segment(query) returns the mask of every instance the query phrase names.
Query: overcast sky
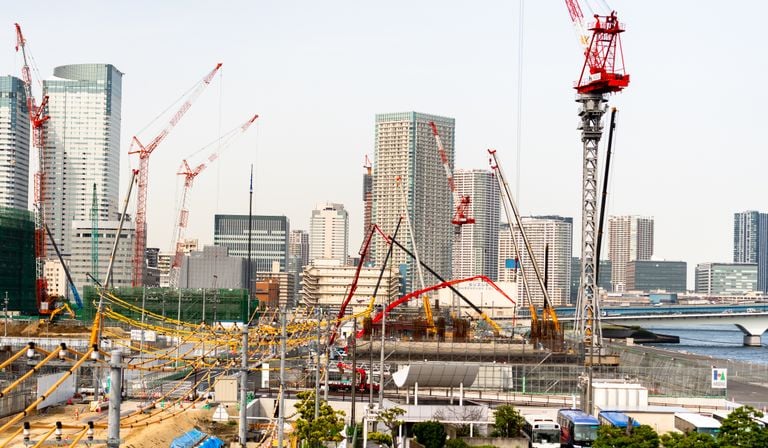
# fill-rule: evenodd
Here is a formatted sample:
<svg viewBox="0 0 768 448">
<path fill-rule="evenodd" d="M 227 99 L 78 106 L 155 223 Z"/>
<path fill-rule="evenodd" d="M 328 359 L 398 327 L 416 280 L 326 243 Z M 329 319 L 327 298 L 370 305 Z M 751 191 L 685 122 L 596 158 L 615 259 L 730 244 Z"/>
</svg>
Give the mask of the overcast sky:
<svg viewBox="0 0 768 448">
<path fill-rule="evenodd" d="M 362 164 L 365 153 L 373 157 L 375 113 L 413 110 L 456 118 L 456 168 L 488 168 L 486 148 L 497 148 L 511 184 L 515 184 L 517 87 L 518 1 L 244 1 L 238 2 L 164 1 L 74 1 L 37 3 L 11 2 L 2 8 L 8 21 L 0 34 L 1 73 L 20 74 L 21 59 L 14 51 L 14 22 L 20 22 L 42 76 L 47 78 L 58 64 L 110 62 L 123 72 L 121 188 L 124 192 L 130 167 L 138 164 L 126 155 L 133 134 L 148 142 L 159 127 L 140 132 L 219 62 L 225 63 L 221 73 L 151 159 L 148 205 L 148 244 L 165 250 L 170 247 L 179 186 L 175 174 L 182 159 L 257 112 L 261 116 L 256 126 L 229 148 L 213 166 L 198 177 L 190 203 L 189 236 L 211 243 L 214 213 L 247 213 L 249 163 L 255 166 L 254 213 L 288 215 L 293 229 L 307 229 L 312 206 L 322 201 L 342 202 L 350 213 L 350 247 L 356 252 L 362 239 Z M 627 69 L 633 79 L 628 89 L 610 100 L 620 111 L 608 213 L 649 215 L 656 219 L 655 253 L 658 258 L 688 261 L 690 273 L 697 262 L 732 260 L 733 212 L 751 209 L 767 211 L 765 120 L 766 90 L 762 83 L 768 72 L 765 29 L 768 5 L 757 1 L 612 1 L 627 29 L 623 39 Z M 574 217 L 574 256 L 580 252 L 581 148 L 572 86 L 583 59 L 563 1 L 525 1 L 520 202 L 522 214 L 557 214 Z"/>
</svg>

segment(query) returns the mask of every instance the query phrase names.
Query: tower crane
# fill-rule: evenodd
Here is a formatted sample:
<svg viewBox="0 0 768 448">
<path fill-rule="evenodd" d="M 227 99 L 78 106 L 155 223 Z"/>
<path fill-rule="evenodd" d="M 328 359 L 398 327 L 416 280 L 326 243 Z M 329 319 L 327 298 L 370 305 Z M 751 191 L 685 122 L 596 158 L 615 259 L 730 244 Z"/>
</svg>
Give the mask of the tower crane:
<svg viewBox="0 0 768 448">
<path fill-rule="evenodd" d="M 39 314 L 49 314 L 53 311 L 48 297 L 47 282 L 44 273 L 44 265 L 46 257 L 46 241 L 44 200 L 45 196 L 44 185 L 45 172 L 44 167 L 44 152 L 45 148 L 43 127 L 45 122 L 51 118 L 45 112 L 49 97 L 43 96 L 39 106 L 32 92 L 32 79 L 28 59 L 28 54 L 26 46 L 26 40 L 22 33 L 20 25 L 15 23 L 17 41 L 15 47 L 17 52 L 21 49 L 23 61 L 22 74 L 28 114 L 32 130 L 33 147 L 37 149 L 38 161 L 38 170 L 34 177 L 34 198 L 35 230 L 36 286 L 36 301 Z"/>
<path fill-rule="evenodd" d="M 439 155 L 444 168 L 453 198 L 454 205 L 456 209 L 451 222 L 454 224 L 454 232 L 458 235 L 461 231 L 461 226 L 475 223 L 475 219 L 469 216 L 469 208 L 471 203 L 471 199 L 469 195 L 460 196 L 456 189 L 451 167 L 441 139 L 438 132 L 435 122 L 429 122 L 430 126 L 437 143 Z"/>
<path fill-rule="evenodd" d="M 149 157 L 157 147 L 167 136 L 191 107 L 193 103 L 210 83 L 222 65 L 218 62 L 214 69 L 210 72 L 200 81 L 168 123 L 152 141 L 144 146 L 135 135 L 132 139 L 128 154 L 138 154 L 140 160 L 139 164 L 137 210 L 136 215 L 136 235 L 133 259 L 133 273 L 132 284 L 135 288 L 143 283 L 143 271 L 146 243 L 146 204 L 149 161 Z"/>
<path fill-rule="evenodd" d="M 187 205 L 190 191 L 195 179 L 203 170 L 217 159 L 221 153 L 225 151 L 236 139 L 236 137 L 241 135 L 246 132 L 251 125 L 259 116 L 254 114 L 251 118 L 241 125 L 225 134 L 222 140 L 221 146 L 207 157 L 207 161 L 199 164 L 192 169 L 187 159 L 184 159 L 177 175 L 184 176 L 184 189 L 182 193 L 181 202 L 175 235 L 175 240 L 172 246 L 175 251 L 174 258 L 172 262 L 170 276 L 170 287 L 177 287 L 181 268 L 181 264 L 183 257 L 184 238 L 188 222 L 189 212 Z"/>
<path fill-rule="evenodd" d="M 628 86 L 631 77 L 625 72 L 623 53 L 620 37 L 624 30 L 615 10 L 606 15 L 594 15 L 595 21 L 587 27 L 578 0 L 565 0 L 571 20 L 579 31 L 579 40 L 583 47 L 585 57 L 579 77 L 576 82 L 577 102 L 581 104 L 579 112 L 581 137 L 583 147 L 582 188 L 582 235 L 580 284 L 576 315 L 576 327 L 586 350 L 593 352 L 602 346 L 602 333 L 600 325 L 600 312 L 595 273 L 600 259 L 597 252 L 598 174 L 598 148 L 603 129 L 602 118 L 606 110 L 607 96 L 612 93 L 618 93 Z M 589 38 L 586 46 L 584 36 Z M 584 30 L 592 33 L 589 37 Z"/>
</svg>

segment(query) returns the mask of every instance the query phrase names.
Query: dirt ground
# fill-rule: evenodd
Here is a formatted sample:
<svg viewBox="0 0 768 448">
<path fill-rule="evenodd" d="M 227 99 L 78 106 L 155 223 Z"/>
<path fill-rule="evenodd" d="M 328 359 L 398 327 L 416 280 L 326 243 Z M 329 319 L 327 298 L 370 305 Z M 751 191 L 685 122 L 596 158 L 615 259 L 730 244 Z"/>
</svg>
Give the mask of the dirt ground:
<svg viewBox="0 0 768 448">
<path fill-rule="evenodd" d="M 192 429 L 196 428 L 210 435 L 214 435 L 228 442 L 237 435 L 237 425 L 222 424 L 210 421 L 215 409 L 205 409 L 197 406 L 180 414 L 146 426 L 132 429 L 121 428 L 121 446 L 132 448 L 151 448 L 168 447 L 175 438 Z M 38 441 L 57 421 L 61 421 L 64 425 L 86 425 L 88 420 L 94 420 L 100 423 L 105 422 L 107 417 L 106 411 L 99 413 L 87 412 L 87 406 L 83 404 L 49 407 L 46 412 L 29 417 L 24 420 L 30 422 L 33 427 L 31 431 L 31 440 Z M 62 440 L 72 440 L 80 430 L 64 428 Z M 4 446 L 24 448 L 23 438 L 20 434 L 10 443 Z M 95 440 L 107 440 L 107 430 L 97 428 L 94 435 Z M 11 434 L 11 430 L 0 436 L 0 444 Z M 159 414 L 150 420 L 155 421 L 163 414 Z M 53 441 L 55 436 L 51 436 L 48 440 Z M 17 429 L 22 423 L 13 426 Z"/>
</svg>

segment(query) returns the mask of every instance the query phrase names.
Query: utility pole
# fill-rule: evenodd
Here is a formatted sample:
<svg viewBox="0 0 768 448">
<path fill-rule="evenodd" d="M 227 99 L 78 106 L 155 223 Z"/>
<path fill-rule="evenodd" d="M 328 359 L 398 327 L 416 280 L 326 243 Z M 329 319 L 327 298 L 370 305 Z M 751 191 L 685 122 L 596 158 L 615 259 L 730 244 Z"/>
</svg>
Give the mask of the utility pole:
<svg viewBox="0 0 768 448">
<path fill-rule="evenodd" d="M 285 367 L 286 345 L 286 311 L 284 308 L 280 310 L 281 322 L 281 339 L 280 362 L 280 394 L 279 405 L 278 428 L 278 444 L 279 448 L 284 448 L 284 429 L 285 407 Z"/>
<path fill-rule="evenodd" d="M 250 172 L 249 203 L 248 226 L 248 231 L 247 250 L 248 254 L 247 261 L 247 289 L 248 293 L 247 306 L 247 322 L 250 322 L 251 316 L 251 300 L 253 288 L 252 287 L 252 257 L 251 253 L 252 237 L 252 210 L 253 188 L 253 166 L 251 163 Z"/>
<path fill-rule="evenodd" d="M 242 344 L 240 388 L 239 433 L 239 442 L 241 447 L 245 448 L 247 439 L 247 388 L 248 366 L 248 326 L 246 322 L 243 323 L 242 338 Z"/>
<path fill-rule="evenodd" d="M 8 293 L 6 290 L 5 294 L 4 303 L 4 337 L 7 337 L 8 317 L 8 304 L 9 302 Z"/>
<path fill-rule="evenodd" d="M 121 350 L 117 349 L 112 351 L 110 359 L 111 381 L 110 397 L 108 411 L 108 431 L 107 448 L 118 448 L 120 445 L 120 414 L 122 394 L 122 354 Z"/>
<path fill-rule="evenodd" d="M 349 343 L 352 345 L 352 375 L 351 386 L 352 384 L 351 393 L 352 404 L 351 413 L 351 421 L 353 428 L 356 426 L 356 392 L 357 386 L 356 382 L 357 372 L 356 342 L 357 334 L 357 317 L 353 317 L 353 329 L 352 336 Z"/>
<path fill-rule="evenodd" d="M 321 328 L 322 308 L 318 308 L 317 313 L 317 344 L 315 352 L 316 356 L 315 388 L 315 402 L 314 419 L 317 420 L 319 416 L 319 404 L 320 400 L 319 395 L 320 368 Z"/>
<path fill-rule="evenodd" d="M 324 399 L 327 403 L 328 399 L 328 386 L 329 388 L 328 380 L 329 382 L 328 374 L 328 370 L 330 362 L 330 329 L 331 327 L 330 320 L 331 322 L 330 315 L 326 321 L 326 334 L 328 338 L 328 342 L 326 343 L 325 347 L 324 384 Z"/>
</svg>

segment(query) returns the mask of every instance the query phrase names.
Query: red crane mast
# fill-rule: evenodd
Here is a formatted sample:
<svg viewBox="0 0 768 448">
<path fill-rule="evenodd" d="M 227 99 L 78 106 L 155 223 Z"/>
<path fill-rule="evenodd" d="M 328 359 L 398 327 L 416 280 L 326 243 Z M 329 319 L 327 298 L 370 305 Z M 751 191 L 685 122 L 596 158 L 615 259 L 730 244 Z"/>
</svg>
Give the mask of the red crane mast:
<svg viewBox="0 0 768 448">
<path fill-rule="evenodd" d="M 243 134 L 259 116 L 256 115 L 234 130 L 228 133 L 223 144 L 215 151 L 207 157 L 207 161 L 199 164 L 193 168 L 190 167 L 188 160 L 184 159 L 177 175 L 184 176 L 184 188 L 182 195 L 181 203 L 177 225 L 175 241 L 173 245 L 175 252 L 171 267 L 170 282 L 170 287 L 177 287 L 184 253 L 184 238 L 188 222 L 189 212 L 187 205 L 190 191 L 195 179 L 208 165 L 216 160 L 222 152 L 228 148 L 235 141 L 235 136 Z M 239 133 L 235 134 L 239 129 Z"/>
<path fill-rule="evenodd" d="M 146 206 L 149 160 L 150 155 L 167 136 L 191 107 L 193 103 L 202 92 L 210 83 L 222 65 L 222 63 L 218 63 L 213 70 L 204 77 L 180 108 L 172 117 L 164 129 L 146 146 L 141 143 L 136 136 L 133 137 L 128 154 L 139 154 L 138 194 L 136 220 L 136 237 L 134 249 L 132 286 L 137 287 L 143 283 L 143 268 L 146 244 Z"/>
<path fill-rule="evenodd" d="M 44 274 L 44 266 L 46 255 L 46 240 L 44 202 L 45 195 L 44 188 L 44 123 L 50 118 L 45 112 L 48 100 L 48 96 L 43 96 L 39 106 L 32 92 L 32 78 L 27 56 L 26 41 L 23 35 L 19 24 L 15 23 L 17 40 L 15 48 L 17 52 L 21 49 L 23 59 L 22 76 L 26 98 L 26 104 L 32 129 L 33 148 L 37 148 L 38 160 L 38 170 L 34 177 L 35 240 L 36 274 L 36 299 L 38 311 L 42 314 L 49 314 L 53 311 L 49 305 L 47 289 L 47 281 Z"/>
</svg>

